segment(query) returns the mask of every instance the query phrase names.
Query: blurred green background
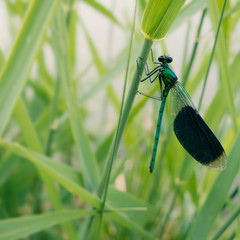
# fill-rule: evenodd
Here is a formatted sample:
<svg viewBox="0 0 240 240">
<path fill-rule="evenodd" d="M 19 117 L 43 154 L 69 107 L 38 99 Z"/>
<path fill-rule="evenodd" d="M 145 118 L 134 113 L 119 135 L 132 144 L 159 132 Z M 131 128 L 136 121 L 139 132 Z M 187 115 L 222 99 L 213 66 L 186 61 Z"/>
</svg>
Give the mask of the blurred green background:
<svg viewBox="0 0 240 240">
<path fill-rule="evenodd" d="M 141 21 L 147 1 L 87 0 L 80 1 L 68 0 L 37 1 L 21 0 L 2 0 L 0 4 L 0 196 L 0 239 L 197 239 L 240 239 L 240 204 L 239 191 L 240 140 L 239 136 L 240 46 L 240 1 L 229 0 L 226 6 L 216 48 L 213 57 L 200 111 L 201 115 L 223 145 L 228 159 L 228 168 L 222 172 L 213 171 L 199 165 L 181 146 L 173 133 L 169 115 L 169 98 L 164 114 L 154 174 L 149 174 L 149 168 L 160 102 L 136 94 L 133 106 L 116 155 L 112 154 L 120 114 L 125 78 L 127 82 L 126 95 L 129 89 L 144 40 L 141 30 Z M 190 95 L 196 107 L 198 107 L 224 1 L 220 0 L 194 0 L 186 2 L 175 19 L 164 40 L 154 42 L 152 46 L 154 59 L 163 54 L 173 57 L 172 68 Z M 139 90 L 159 95 L 159 84 L 140 83 Z M 112 158 L 113 161 L 109 185 L 107 175 Z M 102 202 L 105 190 L 107 199 L 103 210 Z M 154 66 L 149 54 L 148 64 L 151 70 Z"/>
</svg>

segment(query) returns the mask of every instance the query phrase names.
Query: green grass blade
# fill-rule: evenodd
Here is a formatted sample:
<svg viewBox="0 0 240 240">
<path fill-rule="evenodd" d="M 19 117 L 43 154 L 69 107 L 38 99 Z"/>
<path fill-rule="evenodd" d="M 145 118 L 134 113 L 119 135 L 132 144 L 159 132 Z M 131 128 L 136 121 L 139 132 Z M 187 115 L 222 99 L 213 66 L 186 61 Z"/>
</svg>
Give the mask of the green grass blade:
<svg viewBox="0 0 240 240">
<path fill-rule="evenodd" d="M 54 121 L 56 117 L 58 105 L 58 101 L 60 88 L 60 78 L 58 77 L 56 81 L 56 83 L 54 95 L 52 102 L 51 113 L 51 115 L 49 123 L 49 128 L 47 141 L 46 145 L 45 150 L 46 155 L 49 156 L 51 155 L 51 146 L 53 141 L 55 130 L 56 132 L 56 125 Z"/>
<path fill-rule="evenodd" d="M 114 208 L 114 211 L 116 211 L 116 208 L 124 209 L 125 208 L 140 208 L 145 210 L 139 211 L 129 211 L 125 213 L 125 214 L 137 223 L 141 225 L 147 224 L 146 223 L 148 219 L 149 219 L 150 215 L 151 206 L 141 199 L 137 198 L 137 197 L 125 192 L 122 192 L 117 190 L 110 185 L 109 187 L 108 204 Z"/>
<path fill-rule="evenodd" d="M 40 1 L 36 0 L 31 5 L 28 12 L 25 17 L 23 25 L 13 48 L 10 56 L 5 65 L 0 77 L 0 104 L 1 108 L 0 121 L 0 136 L 2 135 L 10 117 L 17 100 L 26 82 L 28 73 L 37 51 L 44 37 L 46 30 L 53 15 L 56 7 L 59 1 L 55 0 L 51 1 L 45 0 Z"/>
<path fill-rule="evenodd" d="M 205 0 L 193 0 L 195 1 L 191 1 L 190 3 L 183 7 L 183 8 L 179 13 L 174 21 L 174 22 L 171 27 L 169 31 L 171 32 L 176 29 L 182 24 L 184 23 L 200 10 L 202 10 L 207 7 L 207 1 Z"/>
<path fill-rule="evenodd" d="M 155 238 L 152 233 L 151 233 L 144 228 L 139 225 L 134 221 L 128 218 L 126 218 L 124 214 L 120 212 L 116 214 L 114 213 L 109 213 L 108 215 L 114 220 L 119 223 L 123 226 L 136 233 L 141 237 L 144 239 L 154 240 Z"/>
<path fill-rule="evenodd" d="M 214 235 L 211 239 L 212 240 L 216 240 L 220 239 L 221 236 L 234 221 L 239 215 L 240 213 L 240 205 L 238 205 L 236 209 L 235 209 L 224 223 Z"/>
<path fill-rule="evenodd" d="M 222 9 L 221 16 L 219 16 L 217 3 L 216 0 L 212 1 L 208 1 L 208 7 L 214 28 L 217 29 L 216 34 L 215 41 L 210 60 L 208 69 L 204 83 L 203 88 L 200 99 L 198 110 L 201 106 L 202 100 L 205 89 L 207 79 L 213 57 L 214 52 L 216 46 L 216 52 L 218 59 L 219 67 L 222 77 L 222 84 L 225 90 L 224 92 L 226 95 L 226 99 L 228 106 L 232 119 L 233 124 L 236 131 L 238 130 L 237 125 L 236 114 L 233 97 L 231 86 L 231 76 L 228 65 L 228 61 L 227 53 L 228 51 L 226 46 L 226 42 L 224 38 L 224 35 L 220 28 L 225 8 L 226 4 L 227 1 L 225 0 Z M 218 37 L 219 39 L 217 44 L 217 41 Z"/>
<path fill-rule="evenodd" d="M 131 5 L 117 6 L 113 0 L 109 5 L 103 0 L 65 0 L 41 1 L 17 0 L 15 1 L 0 1 L 0 21 L 4 27 L 0 34 L 0 68 L 2 75 L 12 58 L 12 54 L 23 56 L 18 62 L 21 66 L 8 71 L 18 70 L 11 75 L 16 77 L 4 91 L 0 87 L 0 100 L 3 92 L 7 97 L 4 108 L 0 105 L 0 118 L 6 106 L 12 108 L 4 127 L 0 127 L 0 237 L 2 232 L 1 225 L 9 220 L 9 234 L 15 234 L 14 239 L 95 239 L 163 239 L 192 240 L 234 237 L 240 239 L 240 218 L 237 210 L 239 202 L 235 205 L 239 187 L 235 184 L 239 173 L 237 160 L 240 141 L 236 139 L 239 133 L 234 130 L 225 81 L 230 81 L 238 129 L 240 125 L 239 98 L 240 87 L 239 70 L 240 58 L 237 41 L 240 35 L 238 28 L 240 16 L 239 3 L 234 0 L 227 3 L 211 67 L 202 110 L 204 120 L 221 141 L 229 160 L 227 174 L 215 173 L 198 164 L 182 147 L 175 136 L 170 119 L 169 98 L 165 107 L 155 172 L 149 175 L 148 166 L 152 151 L 154 134 L 160 102 L 152 100 L 136 93 L 138 88 L 149 95 L 160 96 L 159 79 L 152 83 L 150 81 L 140 82 L 143 66 L 147 61 L 151 72 L 158 65 L 153 63 L 149 51 L 152 47 L 155 62 L 163 54 L 173 57 L 172 68 L 182 84 L 187 79 L 186 88 L 194 103 L 197 102 L 208 65 L 224 0 L 175 0 L 136 0 L 138 7 L 130 60 L 128 64 L 130 32 L 133 25 Z M 27 38 L 20 42 L 25 54 L 20 54 L 21 48 L 13 48 L 15 40 L 21 35 L 28 36 L 30 27 L 26 28 L 26 18 L 35 4 L 35 12 L 41 11 L 40 5 L 51 7 L 38 16 L 47 18 L 40 23 L 35 24 L 35 16 L 31 25 L 41 28 L 32 30 L 40 37 L 29 46 Z M 50 214 L 64 213 L 63 209 L 69 209 L 73 212 L 79 210 L 93 210 L 95 214 L 73 220 L 66 219 L 55 224 Z M 152 12 L 146 20 L 149 28 L 156 28 L 156 37 L 166 36 L 166 40 L 156 41 L 144 40 L 140 30 L 145 8 L 149 8 Z M 126 89 L 126 101 L 121 105 L 123 84 L 127 64 L 129 68 L 129 85 Z M 200 32 L 202 11 L 208 7 Z M 36 224 L 28 225 L 24 217 L 31 218 Z M 45 216 L 49 224 L 42 222 L 40 218 Z M 24 236 L 19 232 L 21 223 Z M 182 8 L 176 5 L 184 1 Z M 25 72 L 25 79 L 20 73 Z M 138 58 L 139 68 L 135 62 Z M 218 50 L 218 46 L 226 48 Z M 118 114 L 121 106 L 122 114 Z M 165 36 L 164 30 L 169 29 Z M 220 41 L 221 34 L 224 40 Z"/>
<path fill-rule="evenodd" d="M 80 180 L 80 177 L 75 170 L 64 164 L 56 162 L 52 159 L 48 158 L 43 155 L 34 152 L 23 147 L 18 144 L 9 143 L 4 141 L 0 141 L 0 145 L 5 148 L 18 155 L 26 158 L 37 166 L 44 173 L 48 175 L 53 179 L 57 181 L 65 187 L 69 191 L 78 196 L 81 200 L 86 202 L 97 208 L 101 207 L 100 206 L 100 200 L 94 195 L 89 192 L 85 189 L 79 184 Z"/>
<path fill-rule="evenodd" d="M 225 9 L 227 0 L 225 0 L 223 5 L 221 14 L 220 18 L 214 19 L 214 23 L 216 26 L 214 27 L 217 27 L 215 38 L 209 61 L 208 67 L 204 81 L 202 90 L 198 106 L 198 110 L 200 110 L 206 85 L 210 69 L 213 59 L 213 58 L 217 44 L 217 43 L 219 36 L 222 22 Z M 214 14 L 210 11 L 210 15 L 216 17 Z M 216 10 L 215 8 L 213 11 L 213 7 L 212 10 L 215 14 Z M 215 6 L 216 8 L 216 3 Z M 225 53 L 226 55 L 226 50 Z M 211 3 L 210 5 L 212 5 Z M 220 20 L 217 20 L 218 19 Z M 225 46 L 224 47 L 225 49 Z"/>
<path fill-rule="evenodd" d="M 33 150 L 39 153 L 43 153 L 43 150 L 40 142 L 39 137 L 35 129 L 31 120 L 24 102 L 20 96 L 14 110 L 14 114 L 21 128 L 21 129 L 24 139 L 29 147 Z M 40 170 L 39 172 L 47 190 L 53 205 L 55 209 L 59 210 L 63 209 L 63 208 L 57 188 L 52 180 Z M 69 238 L 73 239 L 77 239 L 76 234 L 73 227 L 70 223 L 64 223 L 64 226 L 69 237 Z"/>
<path fill-rule="evenodd" d="M 96 159 L 90 147 L 90 143 L 86 133 L 84 127 L 80 114 L 78 112 L 76 89 L 73 87 L 71 79 L 72 79 L 69 63 L 68 46 L 67 35 L 65 23 L 61 8 L 61 10 L 59 10 L 55 24 L 55 30 L 56 28 L 55 37 L 56 43 L 55 47 L 55 51 L 59 74 L 59 76 L 61 79 L 63 91 L 69 113 L 69 117 L 71 125 L 72 134 L 76 144 L 78 155 L 82 165 L 82 171 L 85 181 L 86 186 L 90 189 L 94 189 L 97 187 L 100 174 L 96 160 Z M 61 39 L 61 41 L 58 40 Z"/>
<path fill-rule="evenodd" d="M 98 2 L 94 0 L 84 0 L 84 2 L 97 10 L 97 12 L 101 13 L 112 21 L 112 22 L 117 24 L 120 25 L 120 23 L 119 22 L 111 12 Z"/>
<path fill-rule="evenodd" d="M 107 73 L 107 69 L 103 61 L 100 56 L 100 55 L 91 38 L 88 32 L 83 23 L 83 20 L 80 20 L 82 28 L 86 38 L 93 59 L 93 63 L 97 70 L 100 78 L 106 74 Z M 120 105 L 117 97 L 115 96 L 117 95 L 111 85 L 108 85 L 106 89 L 109 99 L 114 105 L 117 110 L 119 109 L 119 105 Z"/>
<path fill-rule="evenodd" d="M 143 62 L 145 63 L 147 59 L 147 57 L 150 51 L 152 43 L 152 41 L 145 39 L 140 56 L 143 60 L 144 61 L 139 61 L 139 68 L 136 69 L 133 78 L 124 106 L 122 116 L 120 123 L 118 134 L 118 136 L 116 139 L 116 145 L 114 144 L 111 149 L 114 147 L 117 150 L 119 146 L 120 142 L 122 136 L 132 107 L 138 87 L 140 79 L 142 75 L 144 66 Z M 100 184 L 99 186 L 98 193 L 99 196 L 102 196 L 105 186 L 105 182 L 106 174 L 104 174 Z M 111 158 L 111 154 L 109 154 L 109 159 Z M 106 170 L 107 172 L 107 167 Z"/>
<path fill-rule="evenodd" d="M 190 72 L 192 68 L 193 64 L 196 54 L 199 42 L 200 33 L 202 28 L 202 26 L 207 10 L 206 8 L 205 8 L 202 13 L 201 19 L 198 27 L 197 36 L 196 34 L 195 42 L 192 52 L 187 69 L 184 75 L 183 76 L 182 80 L 182 84 L 184 87 L 188 79 Z"/>
<path fill-rule="evenodd" d="M 204 204 L 199 211 L 194 221 L 189 234 L 188 240 L 203 240 L 207 238 L 212 228 L 215 219 L 220 212 L 229 191 L 235 177 L 238 172 L 240 166 L 239 155 L 240 135 L 238 135 L 229 157 L 228 166 L 226 170 L 219 174 Z"/>
<path fill-rule="evenodd" d="M 34 128 L 33 124 L 31 120 L 27 109 L 22 97 L 19 97 L 14 110 L 14 114 L 17 121 L 21 128 L 21 129 L 24 139 L 29 147 L 33 150 L 37 152 L 42 153 L 43 151 L 43 149 L 40 142 L 39 137 L 36 132 Z"/>
<path fill-rule="evenodd" d="M 0 240 L 13 240 L 17 239 L 24 238 L 30 235 L 38 232 L 43 231 L 56 225 L 72 220 L 88 217 L 97 213 L 93 210 L 79 210 L 73 209 L 75 210 L 65 210 L 48 213 L 43 214 L 39 215 L 35 215 L 9 219 L 0 221 Z"/>
<path fill-rule="evenodd" d="M 236 2 L 235 5 L 231 6 L 231 8 L 227 11 L 226 12 L 224 15 L 224 20 L 236 12 L 239 11 L 240 7 L 240 2 Z"/>
<path fill-rule="evenodd" d="M 117 153 L 119 138 L 118 140 L 119 136 L 120 125 L 122 118 L 123 108 L 125 101 L 125 96 L 127 84 L 128 75 L 129 71 L 129 67 L 131 55 L 132 45 L 133 41 L 133 37 L 135 26 L 136 15 L 137 5 L 137 0 L 136 0 L 135 4 L 134 15 L 133 25 L 132 27 L 130 44 L 127 65 L 125 73 L 124 87 L 123 90 L 121 105 L 120 111 L 118 124 L 117 125 L 116 134 L 113 142 L 108 160 L 106 164 L 105 173 L 102 182 L 104 184 L 104 188 L 103 197 L 102 196 L 103 201 L 102 206 L 100 212 L 100 217 L 98 229 L 98 237 L 100 237 L 101 228 L 103 217 L 103 213 L 107 199 L 108 190 L 110 182 L 110 179 L 112 171 L 113 162 L 115 159 Z"/>
<path fill-rule="evenodd" d="M 23 147 L 17 144 L 14 144 L 3 141 L 0 140 L 0 146 L 11 151 L 11 152 L 16 154 L 27 159 L 33 163 L 44 173 L 48 175 L 53 179 L 60 183 L 64 187 L 73 194 L 77 196 L 84 202 L 89 203 L 93 207 L 99 209 L 101 205 L 101 201 L 95 195 L 90 193 L 79 185 L 80 180 L 79 179 L 80 177 L 78 172 L 74 169 L 64 164 L 55 161 L 42 155 L 38 154 Z M 128 217 L 128 213 L 124 214 L 120 212 L 109 212 L 113 208 L 106 204 L 105 210 L 108 212 L 109 216 L 122 225 L 137 233 L 139 235 L 148 239 L 153 239 L 150 233 L 144 229 L 144 228 Z M 111 204 L 116 204 L 121 198 L 124 204 L 130 202 L 130 205 L 126 204 L 122 205 L 126 208 L 130 207 L 130 208 L 134 205 L 138 207 L 146 207 L 142 201 L 135 199 L 120 192 L 110 191 L 111 194 L 109 196 Z M 131 216 L 132 212 L 129 212 L 129 216 Z M 134 200 L 136 204 L 133 204 Z"/>
<path fill-rule="evenodd" d="M 83 104 L 89 99 L 99 92 L 102 89 L 109 84 L 119 75 L 125 70 L 126 66 L 126 59 L 125 54 L 123 58 L 123 56 L 118 56 L 117 58 L 119 59 L 120 57 L 120 61 L 116 61 L 118 62 L 110 69 L 108 69 L 108 72 L 102 76 L 100 80 L 94 85 L 92 86 L 90 90 L 81 97 L 80 98 L 79 103 Z M 134 61 L 135 64 L 135 60 L 137 57 L 136 51 L 132 51 L 134 52 L 132 57 L 131 58 L 131 65 Z M 125 50 L 122 51 L 125 52 Z"/>
<path fill-rule="evenodd" d="M 81 26 L 82 28 L 86 39 L 91 53 L 93 59 L 93 63 L 96 68 L 96 69 L 98 72 L 99 76 L 103 76 L 107 72 L 107 68 L 105 67 L 104 63 L 101 58 L 99 53 L 98 52 L 97 48 L 95 46 L 93 41 L 88 32 L 82 19 L 80 19 Z"/>
<path fill-rule="evenodd" d="M 211 128 L 214 130 L 214 127 L 218 126 L 221 122 L 226 111 L 227 107 L 227 103 L 223 95 L 224 90 L 222 86 L 216 94 L 213 100 L 206 113 L 204 118 Z M 239 70 L 240 58 L 240 54 L 237 54 L 235 58 L 233 60 L 231 64 L 229 69 L 232 77 L 231 82 L 234 91 L 233 92 L 234 95 L 237 94 L 237 90 L 239 82 Z"/>
</svg>

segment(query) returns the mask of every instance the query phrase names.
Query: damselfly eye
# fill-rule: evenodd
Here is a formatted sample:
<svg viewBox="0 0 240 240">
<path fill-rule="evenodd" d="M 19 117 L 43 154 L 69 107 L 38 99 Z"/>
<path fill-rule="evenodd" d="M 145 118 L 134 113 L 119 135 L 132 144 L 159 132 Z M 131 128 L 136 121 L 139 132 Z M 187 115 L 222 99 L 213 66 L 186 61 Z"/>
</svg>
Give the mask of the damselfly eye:
<svg viewBox="0 0 240 240">
<path fill-rule="evenodd" d="M 164 63 L 164 62 L 166 63 L 170 63 L 174 60 L 170 57 L 166 56 L 160 56 L 158 59 L 158 61 Z"/>
<path fill-rule="evenodd" d="M 159 62 L 164 62 L 165 60 L 165 56 L 160 56 L 158 59 Z"/>
<path fill-rule="evenodd" d="M 174 60 L 170 57 L 165 57 L 165 59 L 167 63 L 170 63 Z"/>
</svg>

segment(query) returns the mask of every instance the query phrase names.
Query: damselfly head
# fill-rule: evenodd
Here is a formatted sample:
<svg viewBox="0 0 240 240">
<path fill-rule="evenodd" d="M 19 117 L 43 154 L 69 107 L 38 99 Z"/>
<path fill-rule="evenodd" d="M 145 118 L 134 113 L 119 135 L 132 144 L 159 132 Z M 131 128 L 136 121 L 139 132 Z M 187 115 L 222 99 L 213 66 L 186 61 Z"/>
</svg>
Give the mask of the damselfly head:
<svg viewBox="0 0 240 240">
<path fill-rule="evenodd" d="M 170 63 L 174 60 L 170 57 L 166 56 L 162 55 L 164 56 L 160 56 L 158 59 L 159 62 L 166 63 Z"/>
</svg>

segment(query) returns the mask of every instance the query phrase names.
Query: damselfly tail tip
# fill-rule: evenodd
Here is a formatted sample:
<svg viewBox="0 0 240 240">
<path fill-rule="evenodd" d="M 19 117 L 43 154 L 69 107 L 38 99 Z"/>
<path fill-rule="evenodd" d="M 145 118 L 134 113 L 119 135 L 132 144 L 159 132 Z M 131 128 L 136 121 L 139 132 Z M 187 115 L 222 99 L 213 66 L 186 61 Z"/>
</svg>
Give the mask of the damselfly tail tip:
<svg viewBox="0 0 240 240">
<path fill-rule="evenodd" d="M 149 171 L 151 175 L 152 174 L 154 169 L 154 167 L 150 165 L 149 167 Z"/>
</svg>

